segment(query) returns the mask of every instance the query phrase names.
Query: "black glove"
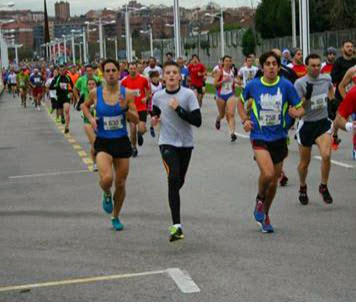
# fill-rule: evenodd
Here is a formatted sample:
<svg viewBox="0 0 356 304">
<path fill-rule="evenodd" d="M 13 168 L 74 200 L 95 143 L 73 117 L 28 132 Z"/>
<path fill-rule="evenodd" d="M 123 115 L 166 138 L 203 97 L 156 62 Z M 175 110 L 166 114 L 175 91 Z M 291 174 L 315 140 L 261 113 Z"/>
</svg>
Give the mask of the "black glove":
<svg viewBox="0 0 356 304">
<path fill-rule="evenodd" d="M 308 82 L 306 84 L 306 91 L 305 98 L 306 100 L 310 100 L 313 90 L 313 84 L 312 84 Z"/>
</svg>

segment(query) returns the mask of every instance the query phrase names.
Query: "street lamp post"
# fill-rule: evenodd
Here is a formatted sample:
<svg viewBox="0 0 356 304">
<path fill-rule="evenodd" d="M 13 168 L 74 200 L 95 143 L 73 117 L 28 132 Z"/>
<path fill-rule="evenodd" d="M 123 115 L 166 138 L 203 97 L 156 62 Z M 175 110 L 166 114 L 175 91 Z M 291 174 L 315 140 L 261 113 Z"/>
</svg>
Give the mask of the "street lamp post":
<svg viewBox="0 0 356 304">
<path fill-rule="evenodd" d="M 223 9 L 221 5 L 220 10 L 220 28 L 221 44 L 221 57 L 224 57 L 225 55 L 225 50 L 224 33 L 224 24 L 223 13 Z"/>
<path fill-rule="evenodd" d="M 84 63 L 86 64 L 88 62 L 88 58 L 87 56 L 88 52 L 87 49 L 86 34 L 85 27 L 83 27 L 83 53 Z"/>
<path fill-rule="evenodd" d="M 180 21 L 179 4 L 179 0 L 174 0 L 173 15 L 174 13 L 174 34 L 175 48 L 176 58 L 181 57 L 181 45 L 180 26 Z"/>
<path fill-rule="evenodd" d="M 295 0 L 291 0 L 291 5 L 292 23 L 292 45 L 294 49 L 297 45 L 296 36 L 296 11 Z"/>
<path fill-rule="evenodd" d="M 61 36 L 63 37 L 64 43 L 64 62 L 67 63 L 67 50 L 66 52 L 67 48 L 66 41 L 67 43 L 66 37 L 65 35 Z"/>
<path fill-rule="evenodd" d="M 115 47 L 115 60 L 118 60 L 118 40 L 116 36 L 114 41 Z"/>
<path fill-rule="evenodd" d="M 132 60 L 131 48 L 130 35 L 130 28 L 129 15 L 129 11 L 127 6 L 126 4 L 125 19 L 125 32 L 126 50 L 126 56 L 128 61 L 131 62 Z"/>
<path fill-rule="evenodd" d="M 309 0 L 299 0 L 299 4 L 300 10 L 299 9 L 300 30 L 300 45 L 302 49 L 303 53 L 303 62 L 307 56 L 310 52 L 310 36 L 309 15 Z"/>
<path fill-rule="evenodd" d="M 99 18 L 99 42 L 100 46 L 99 44 L 100 50 L 100 59 L 103 59 L 104 57 L 103 39 L 103 29 L 102 20 L 103 19 Z"/>
<path fill-rule="evenodd" d="M 75 52 L 75 41 L 74 30 L 72 30 L 71 42 L 72 46 L 72 59 L 74 65 L 76 61 Z"/>
</svg>

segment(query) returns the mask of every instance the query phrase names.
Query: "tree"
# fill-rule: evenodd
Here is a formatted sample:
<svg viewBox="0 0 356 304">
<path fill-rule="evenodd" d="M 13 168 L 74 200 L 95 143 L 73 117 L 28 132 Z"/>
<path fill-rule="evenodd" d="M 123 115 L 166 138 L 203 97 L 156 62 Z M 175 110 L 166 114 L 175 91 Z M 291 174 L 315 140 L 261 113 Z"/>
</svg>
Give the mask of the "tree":
<svg viewBox="0 0 356 304">
<path fill-rule="evenodd" d="M 254 34 L 252 28 L 250 28 L 243 34 L 242 41 L 242 51 L 245 56 L 246 56 L 252 53 L 255 53 L 256 42 Z"/>
</svg>

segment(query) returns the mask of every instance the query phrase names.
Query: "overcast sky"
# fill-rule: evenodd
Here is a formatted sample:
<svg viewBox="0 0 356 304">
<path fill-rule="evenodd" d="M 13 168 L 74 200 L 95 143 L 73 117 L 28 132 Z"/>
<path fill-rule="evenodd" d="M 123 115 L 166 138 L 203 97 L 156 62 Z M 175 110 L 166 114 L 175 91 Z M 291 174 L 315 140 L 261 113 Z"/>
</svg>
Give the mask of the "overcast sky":
<svg viewBox="0 0 356 304">
<path fill-rule="evenodd" d="M 91 9 L 103 9 L 104 7 L 115 8 L 120 7 L 129 1 L 127 0 L 68 0 L 69 4 L 70 2 L 71 15 L 79 15 L 84 13 Z M 15 9 L 22 9 L 43 10 L 43 0 L 12 0 L 11 2 L 15 3 Z M 220 3 L 226 7 L 250 6 L 252 1 L 252 3 L 255 7 L 260 0 L 216 0 L 216 3 Z M 188 7 L 192 7 L 204 4 L 208 4 L 209 0 L 180 0 L 180 6 Z M 173 0 L 139 0 L 137 1 L 145 5 L 154 4 L 163 4 L 169 6 L 173 5 Z M 57 0 L 47 0 L 47 6 L 49 15 L 54 16 L 54 4 Z M 0 3 L 4 4 L 10 2 L 10 0 L 0 0 Z"/>
</svg>

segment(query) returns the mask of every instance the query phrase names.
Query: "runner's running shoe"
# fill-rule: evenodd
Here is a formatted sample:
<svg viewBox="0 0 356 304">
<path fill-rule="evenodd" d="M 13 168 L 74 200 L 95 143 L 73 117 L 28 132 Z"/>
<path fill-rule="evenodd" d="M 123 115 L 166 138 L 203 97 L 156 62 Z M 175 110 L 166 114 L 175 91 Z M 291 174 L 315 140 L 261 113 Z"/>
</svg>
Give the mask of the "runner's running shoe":
<svg viewBox="0 0 356 304">
<path fill-rule="evenodd" d="M 184 239 L 184 235 L 182 229 L 183 228 L 172 226 L 169 227 L 170 236 L 169 241 L 172 242 L 179 240 Z"/>
<path fill-rule="evenodd" d="M 119 231 L 123 230 L 124 226 L 123 225 L 120 221 L 118 217 L 116 218 L 112 217 L 112 225 L 114 229 L 114 230 Z"/>
<path fill-rule="evenodd" d="M 264 201 L 260 199 L 257 196 L 256 201 L 256 203 L 254 212 L 254 216 L 256 221 L 259 225 L 263 225 L 262 224 L 265 218 Z"/>
<path fill-rule="evenodd" d="M 327 187 L 327 185 L 320 184 L 319 189 L 319 193 L 320 193 L 322 197 L 324 202 L 327 204 L 332 204 L 333 202 L 333 198 L 331 196 Z"/>
<path fill-rule="evenodd" d="M 299 192 L 299 196 L 298 198 L 301 204 L 303 205 L 307 205 L 309 203 L 309 199 L 307 193 L 307 186 L 300 186 Z"/>
<path fill-rule="evenodd" d="M 143 136 L 140 132 L 137 132 L 137 137 L 138 145 L 141 146 L 142 146 L 144 141 Z"/>
<path fill-rule="evenodd" d="M 273 227 L 270 222 L 269 215 L 267 214 L 264 221 L 262 222 L 261 231 L 264 233 L 273 233 L 274 231 Z"/>
<path fill-rule="evenodd" d="M 112 198 L 111 194 L 109 194 L 103 193 L 103 200 L 102 202 L 103 208 L 106 213 L 111 214 L 113 210 L 113 207 Z"/>
</svg>

